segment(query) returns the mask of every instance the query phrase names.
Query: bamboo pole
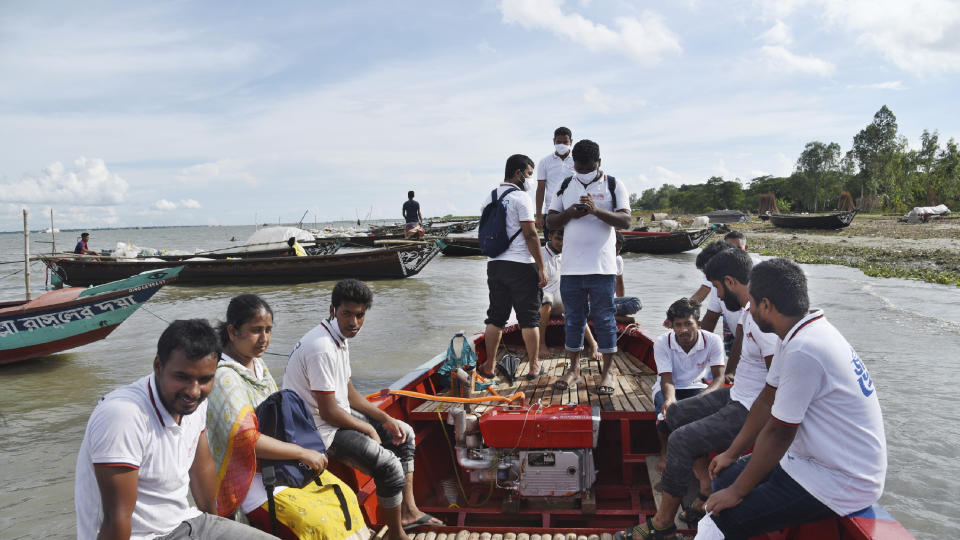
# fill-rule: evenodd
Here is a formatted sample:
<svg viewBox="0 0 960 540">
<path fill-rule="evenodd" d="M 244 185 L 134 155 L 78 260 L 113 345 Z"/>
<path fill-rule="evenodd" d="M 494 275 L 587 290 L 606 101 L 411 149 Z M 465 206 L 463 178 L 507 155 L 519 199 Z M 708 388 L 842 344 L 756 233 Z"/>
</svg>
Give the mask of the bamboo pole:
<svg viewBox="0 0 960 540">
<path fill-rule="evenodd" d="M 25 279 L 26 299 L 27 301 L 31 300 L 30 273 L 29 235 L 28 220 L 28 211 L 25 207 L 23 210 L 24 236 L 24 273 Z"/>
<path fill-rule="evenodd" d="M 50 212 L 50 217 L 52 244 L 52 249 L 51 254 L 55 255 L 56 251 L 55 231 L 54 224 L 53 214 L 53 210 L 51 207 Z"/>
</svg>

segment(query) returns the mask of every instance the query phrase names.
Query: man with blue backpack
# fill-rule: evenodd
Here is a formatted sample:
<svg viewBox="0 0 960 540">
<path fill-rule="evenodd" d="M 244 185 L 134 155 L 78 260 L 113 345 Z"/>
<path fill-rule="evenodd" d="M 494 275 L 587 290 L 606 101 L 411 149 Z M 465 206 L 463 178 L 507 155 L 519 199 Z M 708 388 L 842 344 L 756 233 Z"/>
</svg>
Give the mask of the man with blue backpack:
<svg viewBox="0 0 960 540">
<path fill-rule="evenodd" d="M 489 294 L 485 336 L 486 362 L 477 369 L 482 376 L 492 379 L 502 332 L 512 310 L 516 313 L 529 361 L 530 375 L 538 376 L 540 368 L 538 360 L 541 289 L 546 283 L 540 243 L 534 222 L 535 216 L 533 201 L 526 192 L 528 180 L 533 178 L 534 162 L 525 155 L 516 154 L 509 157 L 506 163 L 504 181 L 483 199 L 478 235 L 481 252 L 488 256 L 487 279 Z"/>
<path fill-rule="evenodd" d="M 564 228 L 564 252 L 561 261 L 561 279 L 560 290 L 566 316 L 565 347 L 569 354 L 570 366 L 555 386 L 562 391 L 579 381 L 579 358 L 582 350 L 587 317 L 587 302 L 594 325 L 594 335 L 604 359 L 602 374 L 597 390 L 599 395 L 612 395 L 614 389 L 610 368 L 613 353 L 617 352 L 616 337 L 617 332 L 614 301 L 617 275 L 615 229 L 628 229 L 632 219 L 629 203 L 629 194 L 624 184 L 600 170 L 599 144 L 584 138 L 573 147 L 572 154 L 575 173 L 562 182 L 548 212 L 547 225 L 550 229 Z"/>
</svg>

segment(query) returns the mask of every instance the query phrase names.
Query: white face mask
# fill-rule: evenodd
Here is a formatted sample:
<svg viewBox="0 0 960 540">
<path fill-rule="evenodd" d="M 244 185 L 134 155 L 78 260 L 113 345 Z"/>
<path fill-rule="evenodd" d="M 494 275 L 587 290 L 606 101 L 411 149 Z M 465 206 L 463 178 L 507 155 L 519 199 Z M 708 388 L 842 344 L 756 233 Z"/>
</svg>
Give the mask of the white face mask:
<svg viewBox="0 0 960 540">
<path fill-rule="evenodd" d="M 571 149 L 570 145 L 564 144 L 556 144 L 555 147 L 556 154 L 562 156 L 567 154 L 570 150 Z"/>
<path fill-rule="evenodd" d="M 597 178 L 599 174 L 599 168 L 588 173 L 575 173 L 574 177 L 581 182 L 585 184 L 591 182 Z"/>
</svg>

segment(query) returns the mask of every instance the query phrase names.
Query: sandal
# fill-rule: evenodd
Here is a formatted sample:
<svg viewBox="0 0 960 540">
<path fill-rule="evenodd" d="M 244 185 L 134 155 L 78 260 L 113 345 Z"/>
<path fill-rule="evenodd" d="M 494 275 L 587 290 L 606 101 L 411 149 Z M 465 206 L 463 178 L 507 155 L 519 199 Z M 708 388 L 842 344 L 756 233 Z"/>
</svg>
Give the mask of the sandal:
<svg viewBox="0 0 960 540">
<path fill-rule="evenodd" d="M 526 380 L 531 381 L 537 379 L 538 379 L 544 375 L 544 373 L 542 367 L 541 368 L 536 374 L 527 373 L 524 377 Z"/>
<path fill-rule="evenodd" d="M 676 525 L 672 524 L 668 527 L 664 529 L 655 528 L 652 523 L 652 516 L 647 515 L 645 524 L 638 524 L 631 528 L 616 533 L 614 537 L 617 540 L 673 540 L 677 538 L 676 533 Z"/>
<path fill-rule="evenodd" d="M 678 516 L 680 520 L 687 523 L 689 525 L 694 526 L 707 514 L 704 510 L 696 508 L 693 504 L 688 505 L 682 505 L 682 510 Z M 696 499 L 705 503 L 709 497 L 709 494 L 698 493 L 697 498 Z"/>
<path fill-rule="evenodd" d="M 605 385 L 599 385 L 596 390 L 597 395 L 602 396 L 610 396 L 614 394 L 615 388 L 611 386 Z"/>
</svg>

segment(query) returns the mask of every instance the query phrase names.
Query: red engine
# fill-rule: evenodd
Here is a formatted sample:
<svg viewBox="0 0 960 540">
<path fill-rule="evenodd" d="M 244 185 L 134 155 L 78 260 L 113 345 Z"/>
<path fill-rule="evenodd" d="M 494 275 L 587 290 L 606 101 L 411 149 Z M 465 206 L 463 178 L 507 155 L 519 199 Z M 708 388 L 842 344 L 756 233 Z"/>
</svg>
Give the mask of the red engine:
<svg viewBox="0 0 960 540">
<path fill-rule="evenodd" d="M 554 405 L 543 407 L 535 405 L 528 408 L 496 408 L 479 417 L 479 426 L 484 444 L 490 448 L 549 449 L 576 448 L 592 448 L 596 446 L 600 419 L 599 410 L 585 404 L 576 406 Z"/>
</svg>

